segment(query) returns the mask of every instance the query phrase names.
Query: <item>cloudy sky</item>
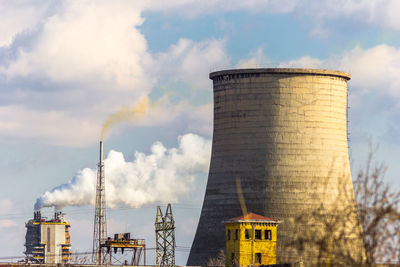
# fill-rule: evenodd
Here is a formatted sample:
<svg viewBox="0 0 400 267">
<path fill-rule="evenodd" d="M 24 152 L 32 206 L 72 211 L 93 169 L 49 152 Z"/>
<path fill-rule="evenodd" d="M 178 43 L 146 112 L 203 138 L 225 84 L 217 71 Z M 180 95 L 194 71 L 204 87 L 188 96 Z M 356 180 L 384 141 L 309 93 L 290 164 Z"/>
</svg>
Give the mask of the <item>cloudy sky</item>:
<svg viewBox="0 0 400 267">
<path fill-rule="evenodd" d="M 349 86 L 350 153 L 353 160 L 353 173 L 364 163 L 369 140 L 380 146 L 376 158 L 389 166 L 385 179 L 399 189 L 400 125 L 400 2 L 396 0 L 229 0 L 167 0 L 126 1 L 120 0 L 0 0 L 0 165 L 2 172 L 0 180 L 0 235 L 5 241 L 0 246 L 1 256 L 22 256 L 25 232 L 24 223 L 32 217 L 34 204 L 38 202 L 62 206 L 72 224 L 73 250 L 91 251 L 93 226 L 92 190 L 79 190 L 92 187 L 98 160 L 98 143 L 103 124 L 111 114 L 140 105 L 144 98 L 148 106 L 144 113 L 111 128 L 105 135 L 105 151 L 108 164 L 110 207 L 108 218 L 109 233 L 131 231 L 136 238 L 146 238 L 149 248 L 154 247 L 154 221 L 157 204 L 171 201 L 178 225 L 177 243 L 178 247 L 177 264 L 185 264 L 198 219 L 207 176 L 212 130 L 212 85 L 208 77 L 209 71 L 241 67 L 299 67 L 336 69 L 349 72 L 352 76 Z M 154 262 L 151 249 L 147 254 L 149 263 Z M 52 208 L 45 208 L 42 212 L 51 216 Z"/>
</svg>

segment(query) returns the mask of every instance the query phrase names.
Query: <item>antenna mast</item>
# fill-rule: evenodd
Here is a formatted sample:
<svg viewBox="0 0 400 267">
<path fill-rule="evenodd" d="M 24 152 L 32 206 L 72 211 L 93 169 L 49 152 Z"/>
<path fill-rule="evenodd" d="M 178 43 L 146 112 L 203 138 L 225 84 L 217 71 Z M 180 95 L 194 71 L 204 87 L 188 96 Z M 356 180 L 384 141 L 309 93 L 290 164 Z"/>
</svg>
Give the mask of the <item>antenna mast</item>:
<svg viewBox="0 0 400 267">
<path fill-rule="evenodd" d="M 94 221 L 93 249 L 93 261 L 98 265 L 103 265 L 105 258 L 105 249 L 100 245 L 105 242 L 107 234 L 106 217 L 106 210 L 105 187 L 104 162 L 103 161 L 103 143 L 101 139 L 100 144 L 100 160 L 98 164 L 97 178 L 96 191 L 95 214 Z"/>
</svg>

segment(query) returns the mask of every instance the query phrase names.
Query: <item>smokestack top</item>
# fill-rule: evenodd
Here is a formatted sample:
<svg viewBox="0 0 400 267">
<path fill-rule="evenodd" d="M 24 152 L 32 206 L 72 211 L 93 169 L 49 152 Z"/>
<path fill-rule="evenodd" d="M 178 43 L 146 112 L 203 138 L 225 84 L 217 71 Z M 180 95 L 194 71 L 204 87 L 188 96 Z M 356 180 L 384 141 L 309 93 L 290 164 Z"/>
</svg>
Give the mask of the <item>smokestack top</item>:
<svg viewBox="0 0 400 267">
<path fill-rule="evenodd" d="M 313 75 L 334 76 L 342 78 L 347 80 L 351 80 L 351 75 L 348 73 L 340 71 L 323 69 L 317 69 L 295 68 L 250 68 L 248 69 L 230 69 L 212 72 L 210 73 L 209 78 L 213 80 L 217 77 L 223 75 L 246 74 L 290 74 L 294 75 L 301 74 Z"/>
<path fill-rule="evenodd" d="M 35 212 L 34 210 L 34 221 L 41 221 L 41 211 L 40 210 L 36 210 Z"/>
<path fill-rule="evenodd" d="M 104 141 L 100 140 L 100 165 L 103 161 L 103 142 Z"/>
</svg>

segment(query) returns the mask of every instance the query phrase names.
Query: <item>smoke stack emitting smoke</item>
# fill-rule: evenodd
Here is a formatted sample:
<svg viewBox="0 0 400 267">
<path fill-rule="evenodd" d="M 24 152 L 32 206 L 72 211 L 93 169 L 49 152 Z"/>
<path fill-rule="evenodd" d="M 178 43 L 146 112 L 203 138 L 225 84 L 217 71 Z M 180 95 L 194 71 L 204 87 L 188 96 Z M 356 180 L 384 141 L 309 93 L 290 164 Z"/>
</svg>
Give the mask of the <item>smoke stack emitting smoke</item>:
<svg viewBox="0 0 400 267">
<path fill-rule="evenodd" d="M 111 150 L 105 160 L 106 192 L 107 206 L 111 208 L 121 205 L 138 208 L 146 204 L 157 202 L 177 202 L 179 197 L 186 194 L 192 189 L 195 175 L 199 173 L 207 173 L 211 154 L 211 141 L 191 133 L 178 137 L 178 148 L 165 148 L 161 142 L 154 143 L 151 148 L 151 154 L 147 155 L 136 151 L 134 160 L 130 162 L 125 161 L 123 153 Z M 61 209 L 67 206 L 73 206 L 94 205 L 96 180 L 96 169 L 85 168 L 77 173 L 68 183 L 55 187 L 38 198 L 34 207 L 36 211 L 44 207 L 54 207 Z M 150 104 L 148 98 L 142 98 L 140 102 L 132 108 L 124 108 L 110 116 L 104 124 L 101 134 L 101 141 L 106 133 L 115 123 L 136 119 L 141 115 L 145 114 Z"/>
<path fill-rule="evenodd" d="M 178 147 L 167 149 L 162 143 L 157 142 L 152 145 L 150 154 L 146 155 L 137 151 L 132 162 L 125 161 L 123 153 L 111 150 L 105 160 L 106 191 L 107 205 L 111 208 L 121 205 L 138 208 L 146 204 L 157 202 L 176 202 L 180 196 L 187 194 L 192 188 L 196 174 L 208 172 L 211 149 L 211 142 L 193 133 L 178 137 Z M 68 183 L 60 185 L 45 193 L 36 200 L 35 210 L 54 206 L 60 209 L 66 206 L 73 206 L 94 205 L 95 195 L 96 169 L 85 168 L 77 173 Z"/>
<path fill-rule="evenodd" d="M 137 105 L 135 105 L 132 107 L 122 107 L 120 110 L 113 114 L 109 116 L 109 117 L 105 122 L 102 129 L 100 139 L 102 141 L 105 135 L 111 127 L 118 123 L 130 121 L 139 118 L 139 116 L 144 115 L 148 109 L 150 105 L 150 100 L 146 97 L 142 97 Z"/>
</svg>

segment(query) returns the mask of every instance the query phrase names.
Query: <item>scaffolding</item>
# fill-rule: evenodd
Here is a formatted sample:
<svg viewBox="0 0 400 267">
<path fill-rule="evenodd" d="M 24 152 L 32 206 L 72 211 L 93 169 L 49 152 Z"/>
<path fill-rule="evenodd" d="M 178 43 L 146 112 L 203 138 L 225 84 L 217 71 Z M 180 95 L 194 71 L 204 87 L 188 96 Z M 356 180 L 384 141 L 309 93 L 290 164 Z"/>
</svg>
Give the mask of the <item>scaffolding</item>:
<svg viewBox="0 0 400 267">
<path fill-rule="evenodd" d="M 164 216 L 159 205 L 157 208 L 157 212 L 155 224 L 156 240 L 156 265 L 159 266 L 167 266 L 165 267 L 175 266 L 175 227 L 174 220 L 172 212 L 171 204 L 168 205 Z"/>
</svg>

